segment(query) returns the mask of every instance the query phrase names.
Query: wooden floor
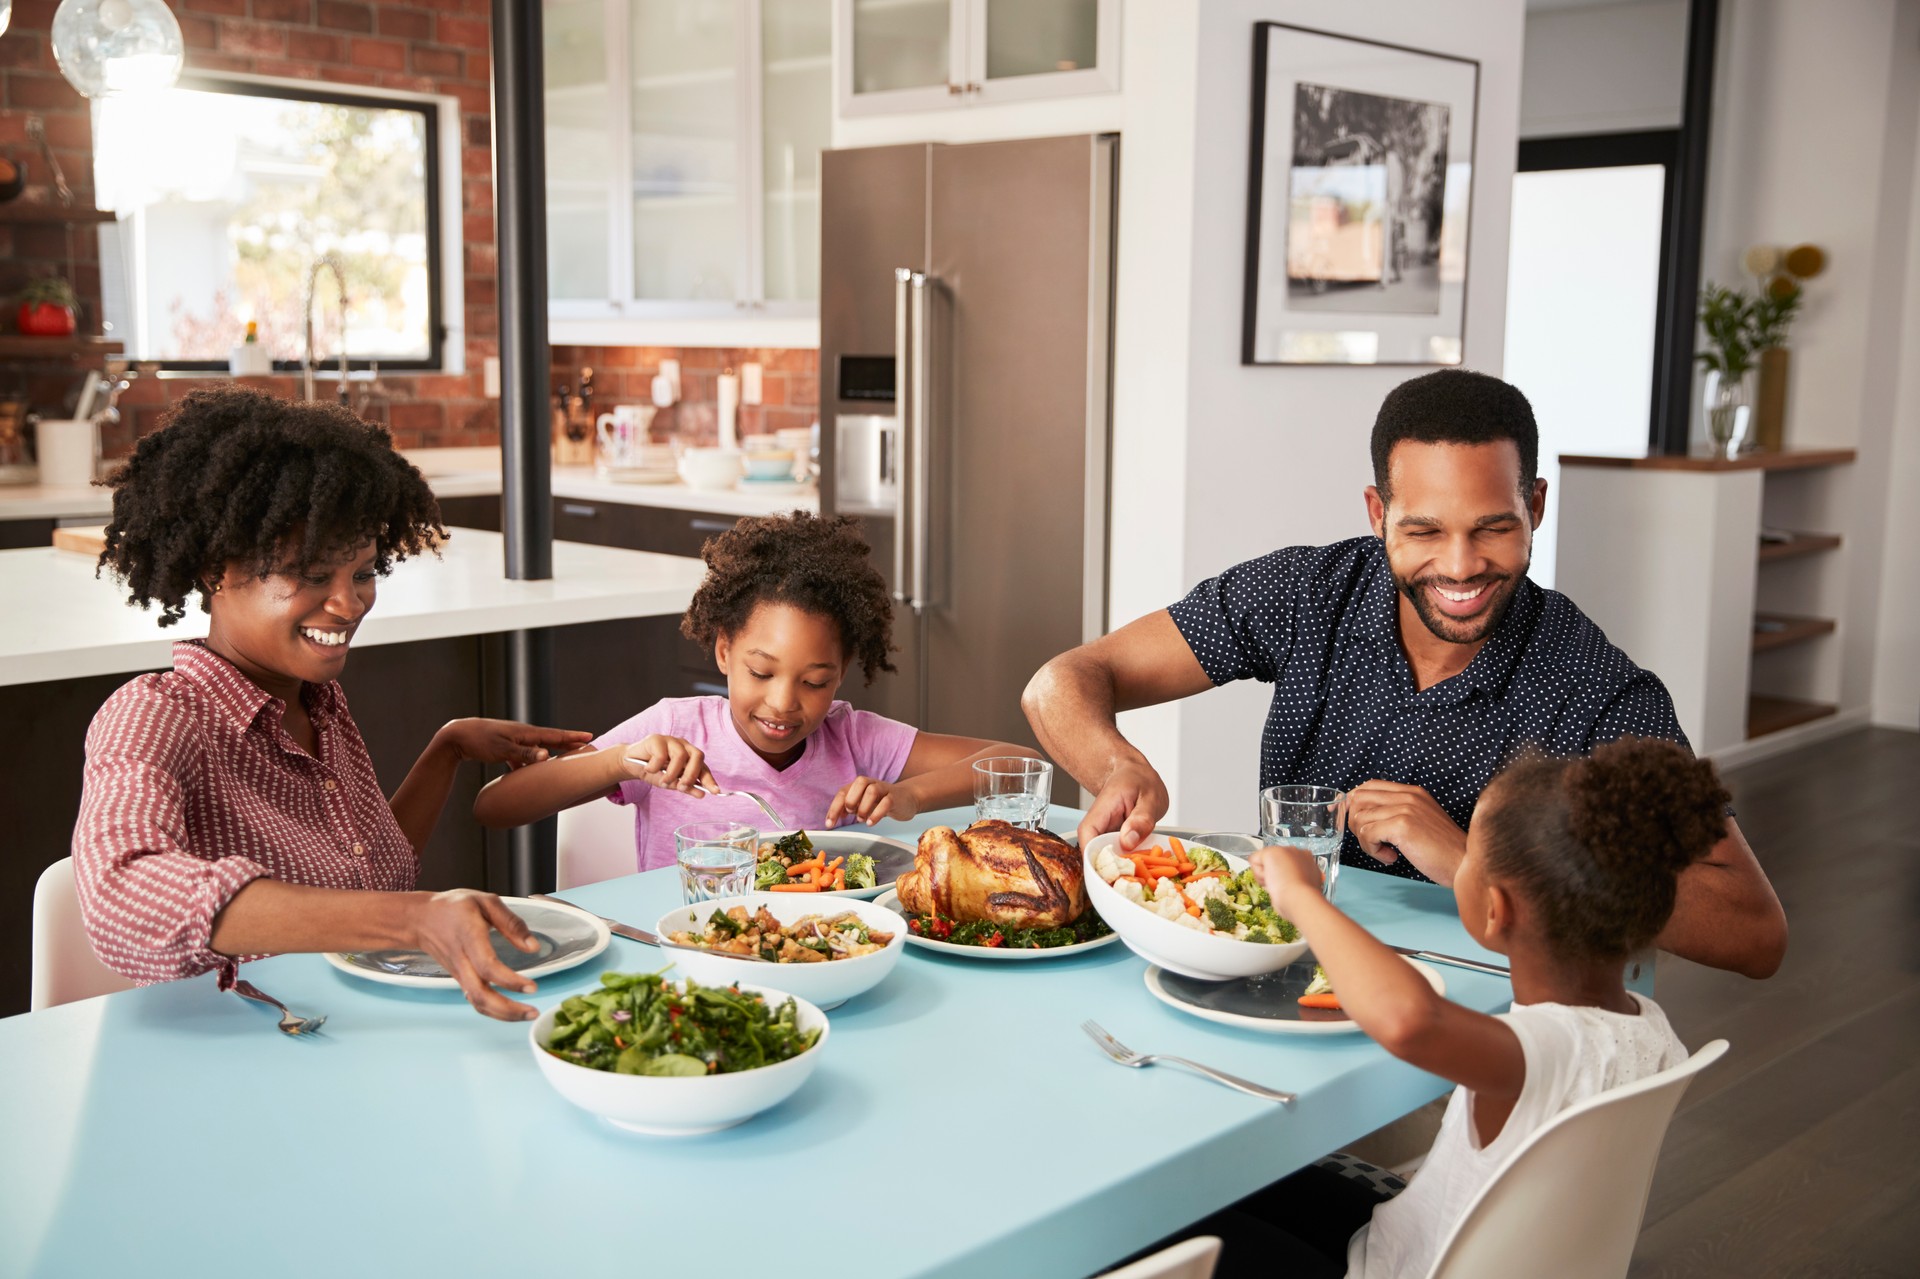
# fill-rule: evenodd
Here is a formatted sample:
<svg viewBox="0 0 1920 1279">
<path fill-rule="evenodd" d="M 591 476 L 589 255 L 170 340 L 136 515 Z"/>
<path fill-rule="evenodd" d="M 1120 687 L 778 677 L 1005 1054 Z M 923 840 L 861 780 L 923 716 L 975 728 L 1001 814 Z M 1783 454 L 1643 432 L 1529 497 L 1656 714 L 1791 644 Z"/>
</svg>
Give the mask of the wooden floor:
<svg viewBox="0 0 1920 1279">
<path fill-rule="evenodd" d="M 1695 1083 L 1669 1131 L 1632 1270 L 1633 1279 L 1786 1276 L 1920 1276 L 1920 819 L 1920 734 L 1867 729 L 1729 774 L 1740 822 L 1783 901 L 1792 934 L 1785 965 L 1773 979 L 1759 983 L 1662 956 L 1656 996 L 1690 1047 L 1724 1036 L 1731 1053 Z"/>
</svg>

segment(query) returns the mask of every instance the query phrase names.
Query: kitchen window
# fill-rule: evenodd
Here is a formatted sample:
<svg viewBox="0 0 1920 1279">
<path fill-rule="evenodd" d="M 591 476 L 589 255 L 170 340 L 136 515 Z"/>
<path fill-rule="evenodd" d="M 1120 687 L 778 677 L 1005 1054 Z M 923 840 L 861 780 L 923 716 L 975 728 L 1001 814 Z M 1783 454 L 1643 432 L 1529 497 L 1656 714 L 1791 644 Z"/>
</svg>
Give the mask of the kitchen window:
<svg viewBox="0 0 1920 1279">
<path fill-rule="evenodd" d="M 298 369 L 305 353 L 309 289 L 313 290 L 313 359 L 321 367 L 337 367 L 343 341 L 354 368 L 437 369 L 458 358 L 459 343 L 447 341 L 444 316 L 458 314 L 458 268 L 447 270 L 447 250 L 459 254 L 458 236 L 442 226 L 442 208 L 460 205 L 443 197 L 442 155 L 457 152 L 441 132 L 458 114 L 441 98 L 340 92 L 326 85 L 185 76 L 174 90 L 95 102 L 93 121 L 98 202 L 119 212 L 119 223 L 102 228 L 103 311 L 131 358 L 177 369 L 222 369 L 252 323 L 278 370 Z M 343 324 L 334 269 L 343 277 L 347 303 Z"/>
</svg>

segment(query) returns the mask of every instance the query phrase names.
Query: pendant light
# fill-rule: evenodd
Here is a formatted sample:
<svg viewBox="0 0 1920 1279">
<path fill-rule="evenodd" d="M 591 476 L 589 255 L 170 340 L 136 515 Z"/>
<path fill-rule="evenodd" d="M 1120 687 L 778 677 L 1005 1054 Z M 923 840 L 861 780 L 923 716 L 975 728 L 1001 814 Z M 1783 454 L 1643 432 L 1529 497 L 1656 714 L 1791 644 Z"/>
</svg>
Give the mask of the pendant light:
<svg viewBox="0 0 1920 1279">
<path fill-rule="evenodd" d="M 171 87 L 178 79 L 185 55 L 180 25 L 162 0 L 63 0 L 52 21 L 51 41 L 55 59 L 64 77 L 84 96 L 92 98 Z"/>
<path fill-rule="evenodd" d="M 12 0 L 0 0 L 0 35 L 4 35 L 10 24 L 12 5 Z"/>
</svg>

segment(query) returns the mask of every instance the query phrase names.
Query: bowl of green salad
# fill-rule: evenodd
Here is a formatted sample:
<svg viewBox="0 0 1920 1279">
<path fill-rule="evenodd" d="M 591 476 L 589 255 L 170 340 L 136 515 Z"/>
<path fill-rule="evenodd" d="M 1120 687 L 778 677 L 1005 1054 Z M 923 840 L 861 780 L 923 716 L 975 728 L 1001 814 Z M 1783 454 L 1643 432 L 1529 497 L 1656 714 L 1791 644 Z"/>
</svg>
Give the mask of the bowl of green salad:
<svg viewBox="0 0 1920 1279">
<path fill-rule="evenodd" d="M 1202 980 L 1229 980 L 1277 972 L 1294 963 L 1308 948 L 1293 924 L 1276 913 L 1265 889 L 1254 880 L 1246 859 L 1201 845 L 1159 835 L 1151 836 L 1129 854 L 1121 851 L 1117 832 L 1094 837 L 1082 850 L 1087 894 L 1092 906 L 1130 949 L 1160 968 Z"/>
<path fill-rule="evenodd" d="M 565 1100 L 625 1131 L 651 1135 L 693 1135 L 730 1127 L 783 1102 L 804 1084 L 815 1068 L 830 1030 L 826 1016 L 813 1004 L 780 991 L 752 984 L 702 985 L 692 981 L 668 981 L 659 973 L 604 973 L 600 989 L 570 997 L 531 1023 L 528 1039 L 541 1074 Z"/>
</svg>

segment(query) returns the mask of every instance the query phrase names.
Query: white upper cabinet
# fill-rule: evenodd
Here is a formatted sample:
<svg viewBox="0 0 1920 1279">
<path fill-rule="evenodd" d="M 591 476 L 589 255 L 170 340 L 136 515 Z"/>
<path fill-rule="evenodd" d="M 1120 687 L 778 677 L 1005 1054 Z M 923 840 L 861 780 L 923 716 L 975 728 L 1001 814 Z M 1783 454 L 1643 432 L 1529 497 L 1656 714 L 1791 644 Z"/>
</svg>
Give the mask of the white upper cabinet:
<svg viewBox="0 0 1920 1279">
<path fill-rule="evenodd" d="M 1114 92 L 1118 87 L 1119 0 L 834 0 L 839 45 L 838 108 L 843 118 L 913 111 L 956 109 L 980 104 Z"/>
<path fill-rule="evenodd" d="M 831 0 L 545 0 L 549 309 L 556 342 L 806 343 L 817 324 L 820 150 L 829 144 L 831 125 Z"/>
</svg>

